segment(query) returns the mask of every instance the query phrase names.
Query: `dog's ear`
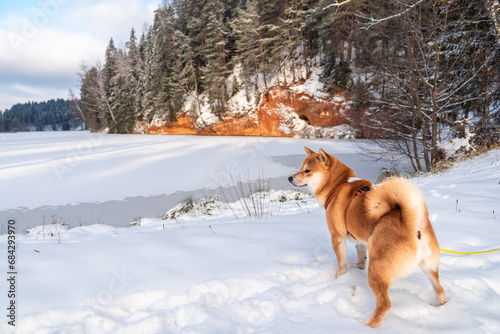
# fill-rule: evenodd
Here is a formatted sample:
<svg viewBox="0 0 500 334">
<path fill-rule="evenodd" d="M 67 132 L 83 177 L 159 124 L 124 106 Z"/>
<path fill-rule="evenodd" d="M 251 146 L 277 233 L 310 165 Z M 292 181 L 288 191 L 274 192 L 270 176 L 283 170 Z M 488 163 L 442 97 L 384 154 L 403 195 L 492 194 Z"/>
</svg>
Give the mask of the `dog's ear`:
<svg viewBox="0 0 500 334">
<path fill-rule="evenodd" d="M 315 153 L 315 152 L 308 148 L 309 147 L 304 146 L 305 152 L 309 155 Z"/>
<path fill-rule="evenodd" d="M 318 152 L 319 157 L 320 161 L 320 162 L 324 163 L 326 167 L 329 167 L 330 163 L 330 159 L 326 152 L 322 149 L 321 148 Z"/>
</svg>

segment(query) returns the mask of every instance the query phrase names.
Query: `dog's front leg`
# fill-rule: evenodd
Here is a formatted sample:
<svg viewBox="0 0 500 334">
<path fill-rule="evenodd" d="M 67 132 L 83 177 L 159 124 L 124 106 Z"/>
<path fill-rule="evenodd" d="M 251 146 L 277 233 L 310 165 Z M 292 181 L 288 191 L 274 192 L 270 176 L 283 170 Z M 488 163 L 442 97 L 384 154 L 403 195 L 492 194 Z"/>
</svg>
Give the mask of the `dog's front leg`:
<svg viewBox="0 0 500 334">
<path fill-rule="evenodd" d="M 332 235 L 332 245 L 336 255 L 338 263 L 338 273 L 336 274 L 336 278 L 337 278 L 346 272 L 348 268 L 347 265 L 347 249 L 346 240 L 347 239 L 343 238 L 333 237 Z"/>
</svg>

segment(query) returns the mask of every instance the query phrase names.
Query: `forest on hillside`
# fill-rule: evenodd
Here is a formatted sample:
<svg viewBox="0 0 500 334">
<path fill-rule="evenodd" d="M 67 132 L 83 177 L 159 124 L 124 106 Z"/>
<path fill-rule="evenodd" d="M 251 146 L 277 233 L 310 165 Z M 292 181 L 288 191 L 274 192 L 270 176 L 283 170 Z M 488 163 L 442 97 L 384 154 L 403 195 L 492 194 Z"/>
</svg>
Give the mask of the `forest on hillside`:
<svg viewBox="0 0 500 334">
<path fill-rule="evenodd" d="M 80 130 L 85 129 L 85 124 L 80 112 L 75 106 L 74 101 L 59 99 L 54 99 L 42 102 L 35 102 L 19 103 L 0 113 L 0 131 L 8 132 L 23 131 L 47 131 L 70 130 Z"/>
<path fill-rule="evenodd" d="M 138 38 L 135 28 L 131 30 L 129 41 L 119 48 L 112 38 L 106 50 L 104 64 L 83 64 L 81 74 L 81 101 L 86 124 L 93 132 L 107 128 L 111 133 L 131 133 L 137 121 L 150 122 L 157 119 L 167 122 L 175 121 L 179 114 L 186 111 L 186 101 L 191 101 L 187 111 L 196 117 L 204 107 L 219 118 L 230 110 L 228 100 L 238 92 L 245 91 L 248 100 L 258 104 L 272 84 L 286 87 L 307 80 L 313 68 L 321 68 L 321 79 L 326 89 L 332 92 L 340 90 L 350 95 L 350 110 L 353 123 L 362 125 L 393 141 L 389 144 L 411 157 L 416 170 L 422 170 L 421 162 L 429 167 L 439 160 L 438 141 L 445 137 L 469 137 L 479 145 L 493 145 L 500 140 L 500 5 L 497 0 L 337 0 L 173 0 L 162 3 L 155 12 L 154 21 Z"/>
</svg>

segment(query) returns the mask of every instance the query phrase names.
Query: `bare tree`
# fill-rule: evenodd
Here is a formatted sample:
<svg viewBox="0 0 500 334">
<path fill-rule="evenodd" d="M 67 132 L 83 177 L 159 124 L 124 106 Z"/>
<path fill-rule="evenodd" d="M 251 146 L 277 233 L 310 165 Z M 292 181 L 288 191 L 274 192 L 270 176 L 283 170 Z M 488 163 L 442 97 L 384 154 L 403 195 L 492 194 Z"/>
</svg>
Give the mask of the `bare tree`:
<svg viewBox="0 0 500 334">
<path fill-rule="evenodd" d="M 81 72 L 78 74 L 81 80 L 81 101 L 83 108 L 82 113 L 88 128 L 92 131 L 97 131 L 108 125 L 105 121 L 110 118 L 114 122 L 115 118 L 104 89 L 102 73 L 102 67 L 99 62 L 94 66 L 90 67 L 84 63 L 80 65 Z"/>
<path fill-rule="evenodd" d="M 498 0 L 484 0 L 485 4 L 485 5 L 488 10 L 489 15 L 494 25 L 494 33 L 496 37 L 497 42 L 500 46 L 500 4 Z"/>
<path fill-rule="evenodd" d="M 72 89 L 69 89 L 68 96 L 69 108 L 69 112 L 71 116 L 73 122 L 77 121 L 84 120 L 84 115 L 83 111 L 80 106 L 80 103 L 75 93 Z"/>
<path fill-rule="evenodd" d="M 415 170 L 419 171 L 432 169 L 441 158 L 438 147 L 442 126 L 454 131 L 455 122 L 460 115 L 460 109 L 472 101 L 479 99 L 484 93 L 470 87 L 492 62 L 497 53 L 486 55 L 480 51 L 477 44 L 469 42 L 468 36 L 462 26 L 455 21 L 463 8 L 451 1 L 415 1 L 411 3 L 405 0 L 392 1 L 393 14 L 381 19 L 370 19 L 366 26 L 383 30 L 394 28 L 389 41 L 376 41 L 377 49 L 369 59 L 369 71 L 375 74 L 370 83 L 375 93 L 371 99 L 373 116 L 368 125 L 382 137 L 390 139 L 384 142 L 385 147 L 409 157 Z"/>
</svg>

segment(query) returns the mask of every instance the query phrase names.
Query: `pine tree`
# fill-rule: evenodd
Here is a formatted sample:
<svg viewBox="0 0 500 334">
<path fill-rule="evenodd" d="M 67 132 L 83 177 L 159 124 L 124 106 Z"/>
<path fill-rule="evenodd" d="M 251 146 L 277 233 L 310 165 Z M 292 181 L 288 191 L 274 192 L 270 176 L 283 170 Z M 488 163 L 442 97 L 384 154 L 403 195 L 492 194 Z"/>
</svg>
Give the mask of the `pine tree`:
<svg viewBox="0 0 500 334">
<path fill-rule="evenodd" d="M 166 116 L 168 120 L 173 121 L 176 119 L 176 112 L 171 102 L 172 94 L 172 86 L 171 79 L 173 63 L 175 59 L 176 55 L 174 35 L 175 29 L 175 15 L 174 8 L 170 5 L 165 5 L 157 9 L 153 26 L 153 49 L 151 63 L 151 74 L 147 80 L 151 80 L 149 87 L 153 90 L 152 95 L 152 105 L 155 113 L 161 117 Z"/>
<path fill-rule="evenodd" d="M 305 43 L 304 32 L 306 25 L 306 20 L 308 12 L 302 3 L 302 0 L 292 0 L 289 5 L 285 10 L 285 17 L 282 21 L 283 23 L 283 27 L 281 32 L 285 41 L 281 43 L 285 46 L 283 51 L 289 61 L 290 71 L 292 75 L 292 82 L 296 82 L 298 80 L 304 79 L 300 70 L 302 64 L 299 49 L 302 44 Z"/>
<path fill-rule="evenodd" d="M 206 0 L 179 0 L 174 1 L 174 5 L 178 19 L 177 29 L 187 36 L 191 50 L 193 54 L 193 64 L 196 71 L 198 87 L 200 92 L 204 90 L 204 84 L 201 75 L 201 68 L 205 67 L 206 61 L 205 54 L 203 49 L 205 44 L 206 36 L 206 22 L 204 22 L 202 15 Z"/>
<path fill-rule="evenodd" d="M 155 87 L 155 81 L 158 74 L 155 71 L 155 59 L 154 54 L 156 50 L 155 47 L 153 31 L 152 27 L 150 27 L 147 33 L 145 38 L 144 57 L 145 68 L 144 81 L 144 94 L 143 98 L 141 102 L 142 106 L 142 118 L 148 122 L 151 122 L 154 115 L 155 108 L 154 107 L 154 98 L 158 90 Z"/>
<path fill-rule="evenodd" d="M 284 23 L 286 8 L 285 4 L 289 6 L 288 1 L 279 0 L 277 1 L 267 0 L 260 0 L 260 10 L 262 30 L 262 34 L 267 54 L 268 54 L 265 65 L 273 72 L 277 72 L 279 74 L 283 72 L 283 67 L 286 56 L 287 38 L 285 30 Z M 279 75 L 277 75 L 278 83 L 279 86 Z"/>
<path fill-rule="evenodd" d="M 230 32 L 226 24 L 224 15 L 225 9 L 221 0 L 208 0 L 203 9 L 202 17 L 204 22 L 206 22 L 206 37 L 203 49 L 206 61 L 206 65 L 203 69 L 203 75 L 209 102 L 212 111 L 217 115 L 221 115 L 225 110 L 226 106 L 226 102 L 229 96 L 227 90 L 226 79 L 230 71 L 227 45 Z"/>
<path fill-rule="evenodd" d="M 200 113 L 201 109 L 201 105 L 198 87 L 198 78 L 195 67 L 195 56 L 189 42 L 189 38 L 180 31 L 175 31 L 176 47 L 179 52 L 179 56 L 175 62 L 174 71 L 176 74 L 176 78 L 174 81 L 174 88 L 175 94 L 180 96 L 181 100 L 186 94 L 192 94 L 192 96 L 196 101 L 197 113 Z"/>
<path fill-rule="evenodd" d="M 117 50 L 115 46 L 112 38 L 111 38 L 105 53 L 105 61 L 102 72 L 103 82 L 103 88 L 105 92 L 106 99 L 106 103 L 109 113 L 103 116 L 102 121 L 104 125 L 109 127 L 115 120 L 113 111 L 110 106 L 110 101 L 114 100 L 114 87 L 113 78 L 116 74 L 116 63 L 115 58 Z"/>
<path fill-rule="evenodd" d="M 115 55 L 116 67 L 116 75 L 112 78 L 113 86 L 113 94 L 114 98 L 110 104 L 115 116 L 115 122 L 110 127 L 110 132 L 115 133 L 132 133 L 136 120 L 135 105 L 134 107 L 135 97 L 133 96 L 134 90 L 133 71 L 125 50 L 118 50 Z"/>
<path fill-rule="evenodd" d="M 126 45 L 128 52 L 128 61 L 130 68 L 128 75 L 128 79 L 130 83 L 131 90 L 130 94 L 132 99 L 132 103 L 134 110 L 134 115 L 136 119 L 143 119 L 144 115 L 142 107 L 142 101 L 144 96 L 145 78 L 145 74 L 144 63 L 140 53 L 139 48 L 136 43 L 135 30 L 132 28 L 129 41 Z"/>
<path fill-rule="evenodd" d="M 262 22 L 261 10 L 259 7 L 259 1 L 255 0 L 249 0 L 246 4 L 246 9 L 239 7 L 237 10 L 237 18 L 232 23 L 233 30 L 236 36 L 236 44 L 238 52 L 238 60 L 243 66 L 243 78 L 248 84 L 254 79 L 254 84 L 257 90 L 259 86 L 259 74 L 262 74 L 262 81 L 264 85 L 264 92 L 268 92 L 267 77 L 269 68 L 267 59 L 269 56 L 268 42 L 265 36 L 265 28 Z"/>
<path fill-rule="evenodd" d="M 103 69 L 103 74 L 105 89 L 111 91 L 110 86 L 111 88 L 111 79 L 114 75 L 116 66 L 114 58 L 115 55 L 117 50 L 114 44 L 114 42 L 113 38 L 111 38 L 108 44 L 105 54 L 105 61 Z"/>
</svg>

